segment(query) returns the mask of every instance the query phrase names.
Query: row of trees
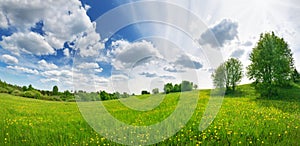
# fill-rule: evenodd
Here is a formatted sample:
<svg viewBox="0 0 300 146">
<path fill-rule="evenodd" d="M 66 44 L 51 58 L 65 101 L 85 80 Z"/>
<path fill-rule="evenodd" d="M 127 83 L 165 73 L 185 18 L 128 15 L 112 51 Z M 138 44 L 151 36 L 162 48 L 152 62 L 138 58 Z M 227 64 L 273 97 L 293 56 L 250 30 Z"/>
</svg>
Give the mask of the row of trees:
<svg viewBox="0 0 300 146">
<path fill-rule="evenodd" d="M 195 84 L 192 83 L 194 82 L 185 81 L 183 81 L 179 84 L 175 84 L 174 87 L 172 83 L 168 83 L 164 85 L 164 91 L 166 94 L 174 92 L 180 92 L 191 91 L 193 88 L 196 89 L 199 87 Z"/>
<path fill-rule="evenodd" d="M 251 63 L 247 68 L 247 75 L 250 80 L 254 80 L 255 87 L 260 94 L 264 97 L 270 97 L 278 95 L 278 88 L 283 87 L 290 86 L 292 82 L 296 82 L 300 80 L 300 75 L 296 69 L 294 65 L 294 60 L 292 56 L 292 53 L 284 39 L 277 36 L 273 33 L 269 33 L 261 34 L 260 39 L 256 46 L 250 55 L 250 59 Z M 242 63 L 238 59 L 232 58 L 219 66 L 212 75 L 214 85 L 219 88 L 225 88 L 227 93 L 230 91 L 234 91 L 236 86 L 241 80 L 243 75 L 242 70 Z"/>
</svg>

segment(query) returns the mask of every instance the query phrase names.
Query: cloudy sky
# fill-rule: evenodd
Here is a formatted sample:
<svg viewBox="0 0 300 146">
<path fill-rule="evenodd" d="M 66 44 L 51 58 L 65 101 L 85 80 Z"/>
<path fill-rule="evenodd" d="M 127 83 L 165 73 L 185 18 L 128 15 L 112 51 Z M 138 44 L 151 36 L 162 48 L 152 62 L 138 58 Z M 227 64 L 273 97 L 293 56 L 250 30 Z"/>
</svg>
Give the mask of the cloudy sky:
<svg viewBox="0 0 300 146">
<path fill-rule="evenodd" d="M 142 89 L 151 90 L 157 87 L 162 91 L 163 85 L 168 82 L 178 83 L 182 80 L 192 81 L 202 88 L 212 88 L 210 76 L 212 70 L 224 60 L 233 57 L 240 59 L 246 67 L 249 63 L 248 56 L 258 40 L 261 33 L 273 31 L 279 36 L 284 38 L 288 43 L 294 55 L 296 68 L 300 71 L 300 6 L 298 0 L 288 0 L 284 1 L 276 0 L 228 0 L 224 1 L 214 0 L 192 0 L 188 1 L 176 0 L 154 0 L 150 1 L 144 0 L 125 0 L 121 2 L 117 0 L 103 0 L 99 1 L 89 0 L 55 0 L 33 0 L 29 1 L 21 0 L 0 0 L 0 79 L 13 84 L 24 85 L 32 84 L 35 88 L 51 90 L 54 85 L 58 85 L 60 90 L 80 90 L 93 91 L 106 90 L 110 92 L 116 91 L 132 93 L 140 93 Z M 245 77 L 241 83 L 249 82 Z"/>
</svg>

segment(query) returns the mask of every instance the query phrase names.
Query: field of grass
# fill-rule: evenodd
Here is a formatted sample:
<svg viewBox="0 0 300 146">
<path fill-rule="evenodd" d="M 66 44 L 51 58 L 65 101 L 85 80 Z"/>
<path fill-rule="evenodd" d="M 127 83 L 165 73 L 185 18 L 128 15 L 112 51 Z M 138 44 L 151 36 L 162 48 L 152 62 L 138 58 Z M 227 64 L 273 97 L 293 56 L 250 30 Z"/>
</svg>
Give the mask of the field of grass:
<svg viewBox="0 0 300 146">
<path fill-rule="evenodd" d="M 240 86 L 238 92 L 233 95 L 227 95 L 224 99 L 222 106 L 217 116 L 211 125 L 205 131 L 199 131 L 198 128 L 206 105 L 210 97 L 209 90 L 201 90 L 196 110 L 188 123 L 178 132 L 173 136 L 157 144 L 166 145 L 276 145 L 299 145 L 300 133 L 300 85 L 295 84 L 293 88 L 285 89 L 281 91 L 282 98 L 274 100 L 257 99 L 258 96 L 250 85 Z M 80 113 L 76 103 L 49 101 L 30 99 L 0 93 L 0 145 L 116 145 L 116 143 L 110 141 L 103 137 L 92 129 L 83 118 Z M 150 125 L 161 121 L 170 115 L 176 107 L 180 93 L 174 93 L 166 96 L 159 106 L 152 110 L 148 111 L 135 111 L 123 106 L 118 100 L 106 101 L 103 102 L 108 111 L 115 117 L 126 123 L 134 125 Z M 137 97 L 142 99 L 153 98 L 157 98 L 154 96 L 144 95 Z M 193 92 L 185 93 L 184 98 L 191 98 Z"/>
</svg>

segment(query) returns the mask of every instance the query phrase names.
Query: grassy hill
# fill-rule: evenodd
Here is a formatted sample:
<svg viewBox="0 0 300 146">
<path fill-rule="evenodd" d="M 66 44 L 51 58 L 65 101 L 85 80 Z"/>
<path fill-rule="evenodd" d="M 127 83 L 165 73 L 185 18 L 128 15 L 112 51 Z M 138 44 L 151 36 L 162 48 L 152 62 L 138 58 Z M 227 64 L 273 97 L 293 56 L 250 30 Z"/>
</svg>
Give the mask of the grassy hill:
<svg viewBox="0 0 300 146">
<path fill-rule="evenodd" d="M 203 113 L 210 97 L 210 90 L 201 90 L 200 93 L 197 107 L 192 117 L 185 127 L 173 136 L 157 144 L 170 145 L 195 145 L 199 144 L 204 145 L 272 145 L 299 145 L 300 133 L 300 84 L 295 84 L 292 88 L 282 89 L 280 93 L 280 98 L 272 100 L 259 99 L 253 88 L 249 85 L 238 86 L 238 92 L 233 95 L 226 95 L 221 108 L 217 116 L 211 125 L 205 131 L 199 131 L 198 128 Z M 100 135 L 91 128 L 84 120 L 79 111 L 76 103 L 64 102 L 48 101 L 24 98 L 3 93 L 0 93 L 0 145 L 101 145 L 115 145 L 116 143 L 110 141 Z M 164 119 L 170 115 L 178 103 L 179 93 L 173 93 L 167 95 L 158 107 L 149 111 L 138 111 L 132 110 L 124 106 L 118 100 L 106 101 L 103 102 L 106 108 L 113 116 L 126 123 L 134 125 L 151 125 Z M 143 99 L 155 98 L 160 95 L 144 95 L 136 97 Z M 188 92 L 184 94 L 184 98 L 192 98 L 193 92 Z M 123 100 L 130 100 L 130 98 Z"/>
</svg>

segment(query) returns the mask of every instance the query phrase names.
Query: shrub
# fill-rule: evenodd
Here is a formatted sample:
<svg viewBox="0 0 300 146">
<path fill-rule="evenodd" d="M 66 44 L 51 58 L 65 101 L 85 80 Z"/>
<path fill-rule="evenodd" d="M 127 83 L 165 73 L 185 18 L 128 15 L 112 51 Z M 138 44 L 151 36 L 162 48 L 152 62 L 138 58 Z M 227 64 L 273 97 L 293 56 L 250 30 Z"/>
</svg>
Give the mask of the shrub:
<svg viewBox="0 0 300 146">
<path fill-rule="evenodd" d="M 23 92 L 19 90 L 15 90 L 10 94 L 17 96 L 22 96 L 23 94 Z"/>
<path fill-rule="evenodd" d="M 41 93 L 37 91 L 33 90 L 29 91 L 25 91 L 23 95 L 25 97 L 39 99 L 42 97 Z"/>
</svg>

